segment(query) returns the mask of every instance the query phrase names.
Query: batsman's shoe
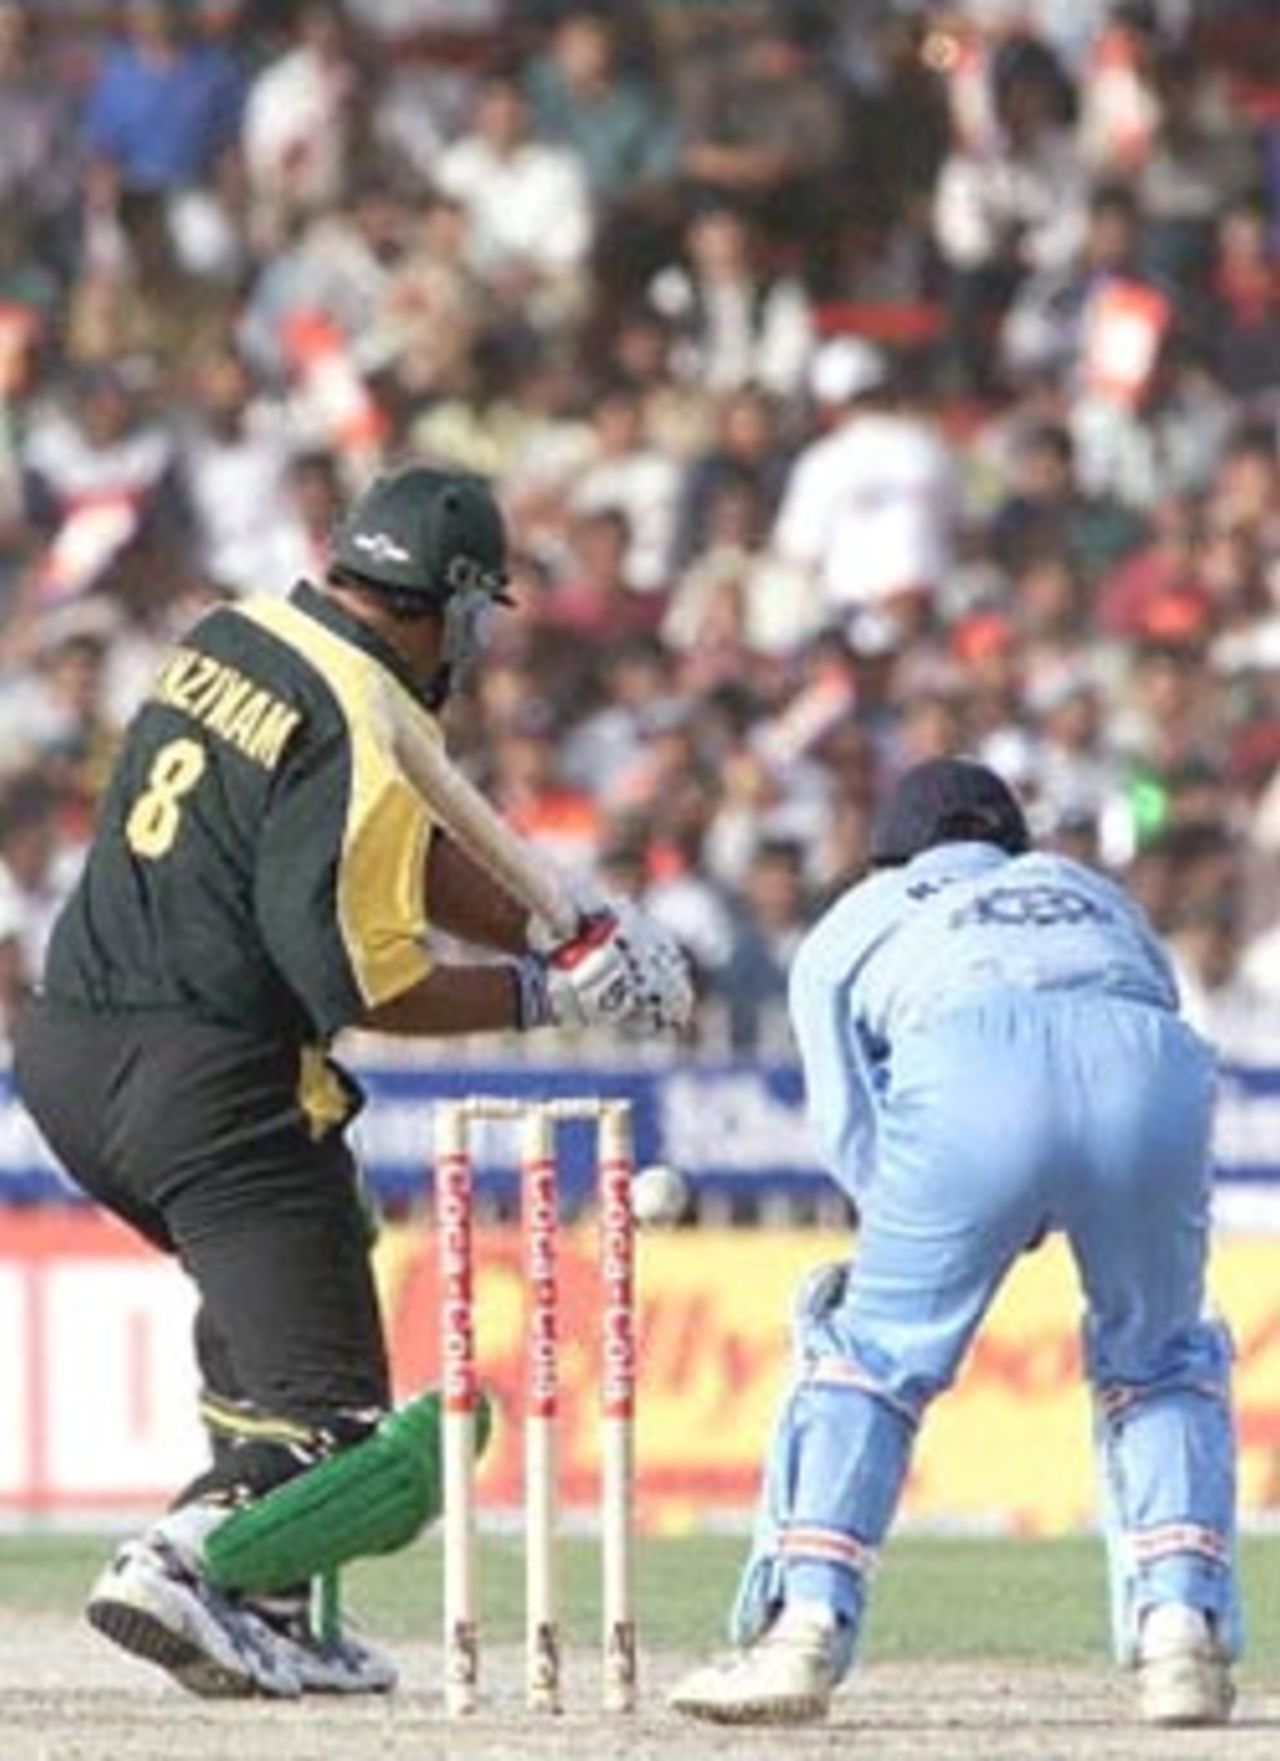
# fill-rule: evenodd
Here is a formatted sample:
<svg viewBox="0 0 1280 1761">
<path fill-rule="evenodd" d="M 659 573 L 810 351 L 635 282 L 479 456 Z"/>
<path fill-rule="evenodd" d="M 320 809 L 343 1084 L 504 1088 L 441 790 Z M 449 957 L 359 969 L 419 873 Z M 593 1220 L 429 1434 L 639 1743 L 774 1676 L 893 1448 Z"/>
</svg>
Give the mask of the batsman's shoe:
<svg viewBox="0 0 1280 1761">
<path fill-rule="evenodd" d="M 313 1632 L 304 1607 L 288 1611 L 255 1601 L 243 1604 L 270 1627 L 300 1683 L 303 1692 L 342 1695 L 390 1693 L 398 1684 L 398 1671 L 387 1655 L 345 1629 L 326 1637 Z"/>
<path fill-rule="evenodd" d="M 1216 1726 L 1228 1721 L 1235 1696 L 1230 1665 L 1216 1641 L 1209 1619 L 1198 1609 L 1178 1604 L 1160 1604 L 1151 1609 L 1142 1621 L 1138 1662 L 1140 1714 L 1145 1723 L 1170 1727 Z"/>
<path fill-rule="evenodd" d="M 302 1692 L 299 1676 L 277 1636 L 251 1612 L 236 1608 L 183 1563 L 164 1542 L 148 1539 L 129 1542 L 121 1548 L 95 1584 L 86 1608 L 87 1619 L 98 1631 L 129 1652 L 164 1669 L 188 1692 L 210 1698 L 265 1696 L 293 1699 Z"/>
<path fill-rule="evenodd" d="M 669 1692 L 668 1705 L 694 1719 L 724 1724 L 759 1725 L 800 1725 L 825 1720 L 839 1675 L 835 1628 L 831 1619 L 787 1609 L 757 1643 L 690 1672 Z"/>
</svg>

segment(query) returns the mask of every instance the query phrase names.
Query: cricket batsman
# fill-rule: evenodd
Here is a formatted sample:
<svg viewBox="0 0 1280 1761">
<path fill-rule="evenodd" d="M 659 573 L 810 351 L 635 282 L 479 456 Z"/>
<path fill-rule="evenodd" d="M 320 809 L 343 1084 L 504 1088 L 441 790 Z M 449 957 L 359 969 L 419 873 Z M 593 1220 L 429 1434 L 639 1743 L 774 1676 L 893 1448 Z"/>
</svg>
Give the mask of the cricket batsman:
<svg viewBox="0 0 1280 1761">
<path fill-rule="evenodd" d="M 789 993 L 813 1123 L 825 1162 L 861 1213 L 856 1258 L 816 1273 L 800 1292 L 795 1321 L 796 1364 L 766 1466 L 758 1529 L 732 1621 L 738 1652 L 684 1677 L 671 1699 L 688 1716 L 725 1723 L 799 1724 L 822 1718 L 854 1658 L 871 1579 L 929 1402 L 951 1384 L 983 1315 L 1015 1259 L 1052 1229 L 1065 1234 L 1084 1290 L 1084 1360 L 1094 1395 L 1117 1656 L 1137 1668 L 1141 1717 L 1157 1725 L 1215 1725 L 1228 1719 L 1240 1626 L 1235 1565 L 1235 1466 L 1229 1333 L 1205 1308 L 1214 1067 L 1209 1050 L 1180 1019 L 1171 969 L 1143 915 L 1115 884 L 1082 864 L 1032 849 L 1022 810 L 1001 779 L 981 765 L 944 757 L 908 770 L 872 830 L 872 873 L 837 901 L 799 947 Z"/>
<path fill-rule="evenodd" d="M 439 1512 L 438 1402 L 429 1393 L 392 1412 L 386 1350 L 370 1267 L 367 1214 L 345 1132 L 361 1101 L 357 1086 L 328 1053 L 333 1037 L 348 1027 L 411 1037 L 619 1022 L 657 1030 L 686 1020 L 692 995 L 680 950 L 631 907 L 595 912 L 566 937 L 534 919 L 447 836 L 401 766 L 381 705 L 438 742 L 437 715 L 507 590 L 503 520 L 484 480 L 413 463 L 375 480 L 338 526 L 325 583 L 213 610 L 170 655 L 128 731 L 81 880 L 55 928 L 42 985 L 17 1026 L 15 1071 L 21 1094 L 53 1150 L 84 1191 L 182 1264 L 200 1292 L 195 1342 L 212 1463 L 149 1531 L 122 1546 L 91 1592 L 87 1618 L 106 1636 L 206 1696 L 386 1691 L 396 1680 L 388 1659 L 349 1633 L 313 1633 L 306 1617 L 307 1581 L 347 1560 L 404 1546 Z M 435 931 L 486 952 L 472 964 L 435 961 Z"/>
</svg>

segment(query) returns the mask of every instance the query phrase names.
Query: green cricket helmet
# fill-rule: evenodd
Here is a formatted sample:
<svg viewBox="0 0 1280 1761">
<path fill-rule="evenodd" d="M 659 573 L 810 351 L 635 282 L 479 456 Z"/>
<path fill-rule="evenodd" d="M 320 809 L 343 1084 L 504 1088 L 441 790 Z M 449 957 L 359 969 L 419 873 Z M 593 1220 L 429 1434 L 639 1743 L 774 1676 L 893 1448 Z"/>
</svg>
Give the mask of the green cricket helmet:
<svg viewBox="0 0 1280 1761">
<path fill-rule="evenodd" d="M 354 502 L 334 533 L 330 566 L 388 597 L 398 615 L 409 617 L 443 611 L 455 597 L 482 595 L 487 602 L 508 603 L 505 535 L 502 517 L 488 483 L 479 476 L 413 464 L 378 476 Z"/>
</svg>

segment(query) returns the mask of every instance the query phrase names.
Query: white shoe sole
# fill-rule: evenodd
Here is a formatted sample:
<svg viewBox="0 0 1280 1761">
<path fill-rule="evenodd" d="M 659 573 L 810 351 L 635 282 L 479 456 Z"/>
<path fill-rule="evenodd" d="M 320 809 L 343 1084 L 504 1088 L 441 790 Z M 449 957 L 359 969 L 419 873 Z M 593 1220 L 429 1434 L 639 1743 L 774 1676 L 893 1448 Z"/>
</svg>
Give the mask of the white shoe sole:
<svg viewBox="0 0 1280 1761">
<path fill-rule="evenodd" d="M 1140 1713 L 1144 1723 L 1167 1728 L 1216 1726 L 1229 1722 L 1235 1694 L 1228 1667 L 1222 1659 L 1195 1654 L 1187 1654 L 1148 1660 L 1140 1665 Z"/>
<path fill-rule="evenodd" d="M 210 1658 L 202 1648 L 172 1630 L 157 1614 L 131 1602 L 104 1596 L 93 1598 L 86 1607 L 87 1620 L 95 1629 L 124 1650 L 167 1671 L 186 1690 L 203 1698 L 256 1698 L 261 1690 L 251 1670 L 237 1671 Z"/>
<path fill-rule="evenodd" d="M 708 1696 L 673 1694 L 668 1701 L 671 1708 L 695 1720 L 731 1726 L 795 1726 L 825 1722 L 829 1712 L 829 1697 L 825 1695 L 761 1696 L 755 1699 L 740 1697 L 731 1700 Z"/>
</svg>

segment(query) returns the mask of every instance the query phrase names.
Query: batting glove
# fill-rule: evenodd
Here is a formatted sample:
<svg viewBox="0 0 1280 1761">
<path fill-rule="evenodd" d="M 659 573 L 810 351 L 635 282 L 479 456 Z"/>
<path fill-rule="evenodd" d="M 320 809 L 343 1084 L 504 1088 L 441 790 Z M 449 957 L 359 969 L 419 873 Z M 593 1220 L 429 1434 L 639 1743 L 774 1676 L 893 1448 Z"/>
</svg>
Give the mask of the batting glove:
<svg viewBox="0 0 1280 1761">
<path fill-rule="evenodd" d="M 695 995 L 690 963 L 686 954 L 671 932 L 628 900 L 611 900 L 611 908 L 619 922 L 619 933 L 631 965 L 638 1001 L 630 1019 L 651 1031 L 678 1030 L 688 1026 L 694 1009 Z"/>
<path fill-rule="evenodd" d="M 515 963 L 519 992 L 519 1025 L 526 1029 L 547 1025 L 578 1027 L 619 1024 L 633 1018 L 642 1004 L 634 963 L 625 944 L 615 912 L 603 911 L 583 920 L 574 936 L 550 946 L 545 952 L 534 952 Z"/>
</svg>

